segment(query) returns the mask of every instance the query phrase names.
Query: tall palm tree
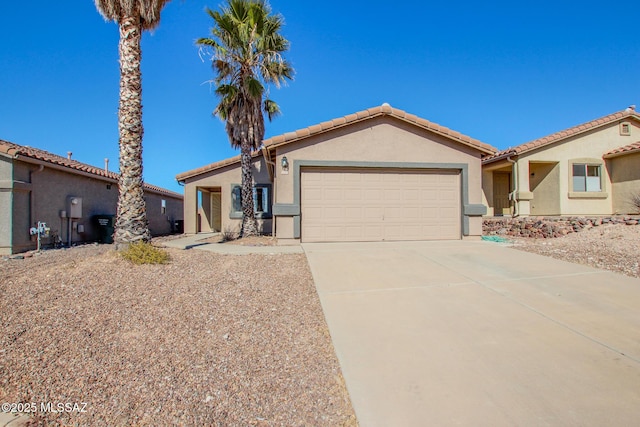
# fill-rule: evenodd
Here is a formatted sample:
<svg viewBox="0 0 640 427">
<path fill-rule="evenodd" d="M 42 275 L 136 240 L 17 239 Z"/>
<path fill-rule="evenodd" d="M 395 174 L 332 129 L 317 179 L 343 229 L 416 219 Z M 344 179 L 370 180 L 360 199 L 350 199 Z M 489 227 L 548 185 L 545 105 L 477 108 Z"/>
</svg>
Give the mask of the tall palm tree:
<svg viewBox="0 0 640 427">
<path fill-rule="evenodd" d="M 95 0 L 96 8 L 107 21 L 114 21 L 119 25 L 120 89 L 119 112 L 119 194 L 114 238 L 117 247 L 122 248 L 133 242 L 140 241 L 149 241 L 151 237 L 148 225 L 143 189 L 142 164 L 142 139 L 143 135 L 142 114 L 142 93 L 140 64 L 141 60 L 141 37 L 143 31 L 155 28 L 160 23 L 160 13 L 163 7 L 169 0 Z"/>
<path fill-rule="evenodd" d="M 290 64 L 284 59 L 283 54 L 289 47 L 289 42 L 279 33 L 285 21 L 281 15 L 273 15 L 267 2 L 263 0 L 228 0 L 220 12 L 207 9 L 208 13 L 214 21 L 211 37 L 198 39 L 196 44 L 213 49 L 212 64 L 215 75 L 216 93 L 220 100 L 213 113 L 226 122 L 226 130 L 232 147 L 241 149 L 242 188 L 241 195 L 243 215 L 241 236 L 249 236 L 259 234 L 254 213 L 253 190 L 253 180 L 251 166 L 251 152 L 261 146 L 265 130 L 263 112 L 270 120 L 280 112 L 278 105 L 266 97 L 268 84 L 274 84 L 277 88 L 288 79 L 292 79 L 294 71 Z"/>
</svg>

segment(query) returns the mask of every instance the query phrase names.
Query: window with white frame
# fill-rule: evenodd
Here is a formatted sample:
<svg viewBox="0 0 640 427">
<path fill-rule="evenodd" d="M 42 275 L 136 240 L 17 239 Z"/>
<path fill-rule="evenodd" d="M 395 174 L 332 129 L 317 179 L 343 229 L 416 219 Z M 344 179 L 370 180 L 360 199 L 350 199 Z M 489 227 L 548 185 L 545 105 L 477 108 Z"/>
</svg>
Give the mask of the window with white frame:
<svg viewBox="0 0 640 427">
<path fill-rule="evenodd" d="M 166 200 L 164 199 L 162 199 L 161 202 L 161 214 L 166 214 L 167 208 L 166 204 Z"/>
<path fill-rule="evenodd" d="M 255 216 L 259 218 L 269 217 L 271 214 L 271 199 L 270 192 L 271 186 L 267 184 L 258 184 L 253 187 L 253 199 Z M 242 216 L 242 190 L 241 185 L 236 184 L 232 186 L 231 195 L 231 217 L 237 218 Z"/>
<path fill-rule="evenodd" d="M 598 192 L 602 191 L 601 178 L 601 165 L 581 163 L 572 163 L 572 172 L 573 192 Z"/>
</svg>

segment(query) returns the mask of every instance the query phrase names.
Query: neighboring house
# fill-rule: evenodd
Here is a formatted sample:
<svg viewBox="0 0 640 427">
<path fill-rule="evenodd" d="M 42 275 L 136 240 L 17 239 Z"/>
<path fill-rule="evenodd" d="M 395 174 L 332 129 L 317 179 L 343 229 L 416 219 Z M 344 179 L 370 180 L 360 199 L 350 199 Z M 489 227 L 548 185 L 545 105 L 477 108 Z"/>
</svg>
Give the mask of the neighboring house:
<svg viewBox="0 0 640 427">
<path fill-rule="evenodd" d="M 485 157 L 482 162 L 484 203 L 489 207 L 488 215 L 552 216 L 563 215 L 605 215 L 633 213 L 637 212 L 630 202 L 631 195 L 640 193 L 640 116 L 633 106 L 624 110 Z"/>
<path fill-rule="evenodd" d="M 66 158 L 45 151 L 0 140 L 0 254 L 16 253 L 36 248 L 36 237 L 30 235 L 30 229 L 36 226 L 38 222 L 44 222 L 50 227 L 52 236 L 44 240 L 45 245 L 52 243 L 55 236 L 64 243 L 96 241 L 102 231 L 93 219 L 94 215 L 115 215 L 118 197 L 118 174 L 70 159 L 71 154 Z M 175 220 L 181 220 L 183 211 L 183 196 L 179 194 L 145 183 L 144 188 L 150 230 L 153 235 L 167 234 L 174 231 Z"/>
<path fill-rule="evenodd" d="M 482 232 L 481 217 L 487 210 L 482 203 L 481 178 L 481 157 L 496 152 L 492 146 L 384 104 L 380 106 L 265 140 L 262 150 L 253 154 L 254 196 L 256 215 L 262 232 L 276 235 L 280 244 L 312 242 L 460 239 L 464 237 L 480 236 Z M 241 173 L 239 156 L 179 174 L 176 179 L 185 184 L 185 233 L 194 233 L 202 231 L 239 231 L 241 216 L 240 193 Z"/>
</svg>

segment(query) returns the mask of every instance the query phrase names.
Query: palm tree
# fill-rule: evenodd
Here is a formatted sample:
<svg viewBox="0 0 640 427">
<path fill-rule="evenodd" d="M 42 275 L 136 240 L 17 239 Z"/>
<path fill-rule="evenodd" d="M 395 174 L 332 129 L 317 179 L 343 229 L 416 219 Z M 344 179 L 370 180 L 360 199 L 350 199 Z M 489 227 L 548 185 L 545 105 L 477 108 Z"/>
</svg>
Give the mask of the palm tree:
<svg viewBox="0 0 640 427">
<path fill-rule="evenodd" d="M 288 79 L 292 79 L 294 71 L 290 64 L 284 59 L 283 54 L 289 47 L 289 42 L 279 33 L 285 21 L 281 15 L 272 15 L 270 6 L 263 0 L 228 0 L 220 12 L 206 9 L 214 22 L 210 38 L 199 38 L 196 43 L 213 49 L 212 64 L 215 75 L 216 95 L 221 99 L 212 114 L 226 122 L 226 130 L 232 147 L 241 149 L 242 188 L 241 195 L 243 214 L 241 236 L 258 235 L 257 223 L 254 214 L 251 161 L 251 152 L 261 146 L 265 130 L 263 112 L 270 120 L 280 112 L 278 105 L 273 101 L 266 98 L 268 85 L 273 84 L 278 87 Z"/>
<path fill-rule="evenodd" d="M 141 61 L 141 37 L 143 31 L 155 28 L 159 23 L 161 10 L 169 0 L 94 0 L 98 10 L 106 20 L 116 22 L 119 26 L 120 37 L 119 44 L 120 68 L 119 133 L 119 194 L 114 238 L 116 246 L 120 249 L 135 241 L 149 241 L 151 237 L 148 225 L 143 189 L 142 164 L 142 139 L 143 135 L 142 114 L 142 93 L 140 65 Z"/>
</svg>

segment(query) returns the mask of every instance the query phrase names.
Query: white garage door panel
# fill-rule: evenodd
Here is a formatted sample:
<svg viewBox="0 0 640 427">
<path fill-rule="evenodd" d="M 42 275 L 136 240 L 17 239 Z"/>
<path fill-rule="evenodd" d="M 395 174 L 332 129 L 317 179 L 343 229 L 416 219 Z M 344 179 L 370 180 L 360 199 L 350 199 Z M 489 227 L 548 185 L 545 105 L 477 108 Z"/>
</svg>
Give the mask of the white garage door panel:
<svg viewBox="0 0 640 427">
<path fill-rule="evenodd" d="M 368 171 L 352 170 L 308 170 L 302 172 L 301 199 L 301 238 L 306 242 L 341 241 L 425 240 L 460 239 L 460 180 L 458 172 L 446 172 L 386 171 L 382 170 Z"/>
</svg>

